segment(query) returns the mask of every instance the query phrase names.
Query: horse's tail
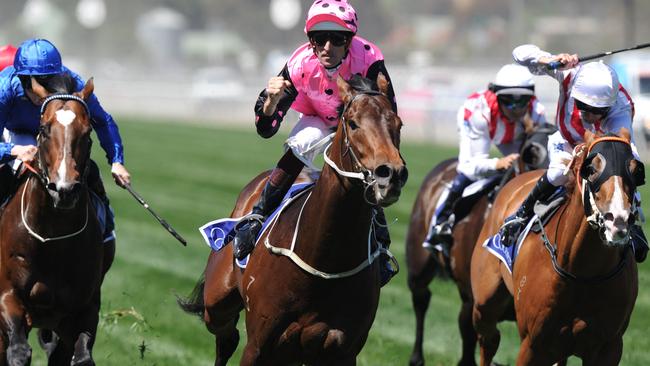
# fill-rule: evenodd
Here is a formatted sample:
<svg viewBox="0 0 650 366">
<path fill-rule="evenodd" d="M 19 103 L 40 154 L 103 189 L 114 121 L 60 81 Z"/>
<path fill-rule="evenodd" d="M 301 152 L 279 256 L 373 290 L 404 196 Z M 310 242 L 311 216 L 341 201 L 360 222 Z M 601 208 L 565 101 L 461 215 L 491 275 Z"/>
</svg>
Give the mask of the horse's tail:
<svg viewBox="0 0 650 366">
<path fill-rule="evenodd" d="M 177 302 L 181 309 L 188 313 L 193 314 L 199 316 L 202 320 L 204 311 L 204 303 L 203 299 L 204 295 L 205 277 L 205 273 L 203 273 L 190 295 L 186 298 L 181 297 L 177 296 Z"/>
</svg>

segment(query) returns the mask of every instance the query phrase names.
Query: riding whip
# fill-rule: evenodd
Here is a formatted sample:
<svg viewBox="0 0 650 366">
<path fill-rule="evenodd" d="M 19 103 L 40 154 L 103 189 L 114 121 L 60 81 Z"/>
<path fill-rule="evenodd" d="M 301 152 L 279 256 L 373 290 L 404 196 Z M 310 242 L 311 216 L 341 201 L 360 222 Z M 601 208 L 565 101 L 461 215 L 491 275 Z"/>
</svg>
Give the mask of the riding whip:
<svg viewBox="0 0 650 366">
<path fill-rule="evenodd" d="M 151 208 L 138 193 L 133 190 L 129 183 L 125 183 L 124 186 L 129 193 L 146 209 L 151 213 L 166 230 L 180 242 L 185 246 L 187 245 L 186 240 L 179 234 L 162 218 L 154 212 Z"/>
<path fill-rule="evenodd" d="M 650 47 L 650 43 L 646 43 L 644 44 L 640 44 L 633 47 L 627 48 L 611 51 L 580 57 L 579 57 L 578 61 L 581 62 L 590 60 L 603 57 L 622 52 L 640 49 Z M 560 61 L 553 61 L 547 65 L 547 68 L 551 70 L 557 69 L 563 65 Z"/>
</svg>

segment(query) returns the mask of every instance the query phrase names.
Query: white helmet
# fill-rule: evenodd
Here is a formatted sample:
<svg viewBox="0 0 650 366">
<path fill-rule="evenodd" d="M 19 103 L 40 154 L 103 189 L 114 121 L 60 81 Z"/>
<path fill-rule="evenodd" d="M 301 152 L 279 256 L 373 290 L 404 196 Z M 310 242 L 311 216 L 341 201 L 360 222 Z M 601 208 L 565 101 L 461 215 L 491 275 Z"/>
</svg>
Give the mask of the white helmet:
<svg viewBox="0 0 650 366">
<path fill-rule="evenodd" d="M 582 65 L 578 70 L 576 74 L 574 83 L 571 90 L 571 96 L 587 105 L 598 108 L 604 108 L 613 106 L 617 99 L 619 84 L 618 78 L 616 73 L 612 68 L 600 61 L 598 62 L 592 62 Z"/>
<path fill-rule="evenodd" d="M 535 85 L 533 77 L 530 71 L 526 67 L 516 64 L 507 64 L 500 69 L 496 75 L 495 81 L 493 84 L 496 95 L 504 94 L 521 95 L 534 95 L 534 87 Z"/>
</svg>

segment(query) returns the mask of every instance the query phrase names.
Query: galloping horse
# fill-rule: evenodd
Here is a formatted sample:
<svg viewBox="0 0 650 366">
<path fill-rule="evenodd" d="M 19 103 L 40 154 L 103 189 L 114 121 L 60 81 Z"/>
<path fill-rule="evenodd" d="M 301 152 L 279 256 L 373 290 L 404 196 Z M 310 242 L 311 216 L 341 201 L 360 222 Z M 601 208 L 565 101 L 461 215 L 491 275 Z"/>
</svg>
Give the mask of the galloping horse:
<svg viewBox="0 0 650 366">
<path fill-rule="evenodd" d="M 353 365 L 366 340 L 378 306 L 380 283 L 377 256 L 383 252 L 383 248 L 373 248 L 371 237 L 373 232 L 375 206 L 387 206 L 397 201 L 407 178 L 407 169 L 399 151 L 401 120 L 391 109 L 391 104 L 386 96 L 388 83 L 381 73 L 374 87 L 370 80 L 355 76 L 348 82 L 339 77 L 337 82 L 343 105 L 338 127 L 331 145 L 325 152 L 326 165 L 313 189 L 286 208 L 270 230 L 266 230 L 258 241 L 267 247 L 254 250 L 244 272 L 234 266 L 231 246 L 210 254 L 203 280 L 198 283 L 192 299 L 184 304 L 184 309 L 201 316 L 216 339 L 216 365 L 225 365 L 237 346 L 239 337 L 236 325 L 240 310 L 246 309 L 246 327 L 248 339 L 240 365 L 286 365 L 290 364 Z M 231 217 L 239 217 L 250 211 L 268 176 L 262 174 L 249 183 L 241 193 Z"/>
<path fill-rule="evenodd" d="M 638 291 L 636 263 L 630 249 L 630 225 L 634 220 L 633 197 L 636 186 L 643 183 L 643 164 L 633 157 L 628 130 L 621 130 L 621 137 L 608 136 L 596 138 L 589 132 L 585 137 L 586 143 L 576 146 L 570 167 L 576 179 L 574 186 L 567 189 L 568 198 L 539 234 L 531 232 L 522 243 L 511 274 L 503 264 L 479 244 L 497 232 L 505 217 L 514 211 L 539 178 L 540 172 L 532 172 L 517 177 L 502 190 L 482 230 L 473 254 L 471 269 L 472 288 L 475 301 L 473 318 L 481 349 L 481 365 L 489 365 L 497 349 L 500 338 L 496 323 L 504 309 L 514 303 L 519 332 L 522 341 L 516 365 L 550 365 L 572 355 L 582 358 L 584 365 L 617 365 L 621 357 L 623 344 L 622 338 L 630 319 Z"/>
<path fill-rule="evenodd" d="M 423 345 L 425 317 L 431 296 L 431 292 L 428 287 L 433 278 L 437 276 L 445 278 L 449 273 L 456 284 L 462 301 L 458 322 L 462 340 L 462 356 L 458 365 L 475 365 L 476 334 L 472 324 L 472 298 L 470 280 L 470 262 L 474 246 L 490 206 L 487 195 L 483 195 L 474 205 L 460 204 L 455 211 L 455 215 L 458 219 L 453 231 L 453 244 L 448 261 L 431 253 L 422 246 L 438 201 L 448 182 L 452 181 L 456 175 L 457 159 L 449 159 L 438 164 L 424 179 L 412 210 L 406 242 L 406 257 L 408 272 L 407 280 L 412 296 L 412 302 L 416 317 L 416 337 L 410 360 L 410 366 L 424 365 Z M 521 158 L 517 160 L 516 169 L 506 172 L 501 181 L 505 182 L 512 173 L 546 167 L 548 163 L 546 144 L 548 137 L 555 129 L 548 125 L 543 125 L 531 131 L 522 145 L 520 153 Z"/>
<path fill-rule="evenodd" d="M 102 244 L 102 233 L 94 210 L 91 205 L 86 178 L 90 162 L 91 132 L 90 118 L 85 101 L 94 90 L 92 79 L 88 81 L 81 92 L 70 94 L 50 94 L 32 77 L 32 89 L 43 101 L 38 141 L 37 166 L 21 176 L 16 194 L 7 202 L 0 216 L 0 313 L 3 320 L 0 324 L 0 365 L 28 365 L 31 360 L 31 349 L 26 339 L 32 327 L 43 329 L 41 341 L 48 342 L 49 365 L 94 365 L 91 353 L 96 334 L 100 301 L 100 289 L 104 274 L 110 265 L 115 242 Z"/>
</svg>

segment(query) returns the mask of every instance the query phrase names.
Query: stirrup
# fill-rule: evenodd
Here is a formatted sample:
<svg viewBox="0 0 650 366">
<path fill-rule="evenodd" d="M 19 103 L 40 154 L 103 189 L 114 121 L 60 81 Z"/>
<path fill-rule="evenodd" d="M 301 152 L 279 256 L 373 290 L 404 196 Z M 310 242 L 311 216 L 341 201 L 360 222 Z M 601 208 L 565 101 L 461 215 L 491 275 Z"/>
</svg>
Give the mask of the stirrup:
<svg viewBox="0 0 650 366">
<path fill-rule="evenodd" d="M 508 247 L 514 245 L 529 218 L 521 217 L 513 215 L 506 218 L 504 224 L 500 228 L 498 232 L 501 238 L 501 244 Z"/>
<path fill-rule="evenodd" d="M 260 223 L 261 224 L 263 224 L 265 220 L 265 217 L 259 214 L 257 214 L 251 213 L 241 218 L 235 225 L 234 229 L 235 233 L 237 233 L 242 230 L 245 230 L 252 221 L 256 221 Z"/>
<path fill-rule="evenodd" d="M 382 287 L 388 283 L 391 279 L 399 273 L 400 269 L 399 264 L 396 258 L 387 250 L 383 252 L 379 255 L 380 263 L 380 287 Z"/>
<path fill-rule="evenodd" d="M 259 228 L 263 227 L 264 216 L 257 214 L 249 214 L 241 219 L 235 226 L 234 230 L 235 232 L 235 236 L 233 240 L 233 254 L 236 259 L 243 260 L 246 256 L 252 252 L 255 246 L 255 240 L 259 230 L 255 233 L 251 233 L 252 227 L 254 224 L 258 224 Z"/>
</svg>

